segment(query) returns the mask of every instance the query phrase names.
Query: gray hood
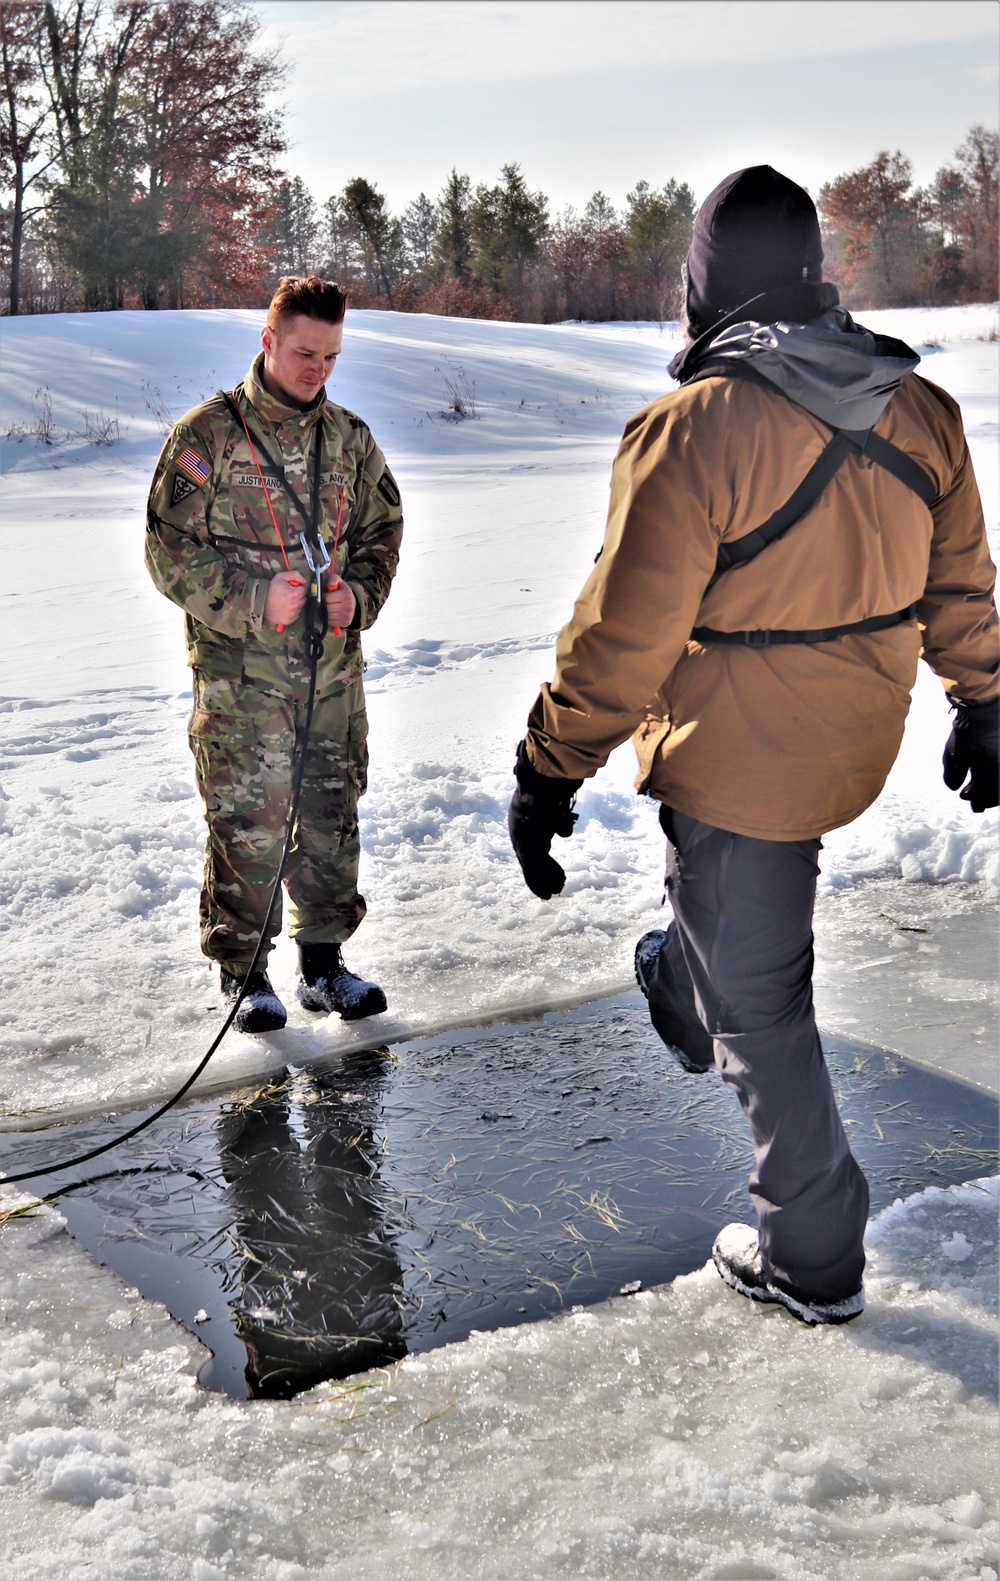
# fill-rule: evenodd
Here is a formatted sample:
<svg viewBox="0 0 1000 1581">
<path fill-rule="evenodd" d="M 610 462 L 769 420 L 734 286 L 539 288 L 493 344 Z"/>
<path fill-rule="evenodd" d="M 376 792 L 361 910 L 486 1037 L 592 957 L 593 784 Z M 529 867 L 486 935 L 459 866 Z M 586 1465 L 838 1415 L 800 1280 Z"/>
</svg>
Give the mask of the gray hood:
<svg viewBox="0 0 1000 1581">
<path fill-rule="evenodd" d="M 854 431 L 871 429 L 906 375 L 918 365 L 920 356 L 902 341 L 876 334 L 855 324 L 844 308 L 835 306 L 806 323 L 784 322 L 760 323 L 750 320 L 728 326 L 711 339 L 701 355 L 713 372 L 724 372 L 726 363 L 740 361 L 776 386 L 784 395 L 832 426 Z"/>
</svg>

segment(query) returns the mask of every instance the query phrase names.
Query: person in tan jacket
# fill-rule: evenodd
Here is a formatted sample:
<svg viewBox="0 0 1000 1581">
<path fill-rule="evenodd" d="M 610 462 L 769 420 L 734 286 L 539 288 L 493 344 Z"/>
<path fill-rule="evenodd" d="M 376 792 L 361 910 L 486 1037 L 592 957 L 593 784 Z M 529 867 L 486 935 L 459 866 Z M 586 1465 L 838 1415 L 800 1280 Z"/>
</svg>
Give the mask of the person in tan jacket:
<svg viewBox="0 0 1000 1581">
<path fill-rule="evenodd" d="M 781 1304 L 806 1322 L 844 1322 L 861 1312 L 868 1187 L 843 1134 L 811 1007 L 812 918 L 821 835 L 856 818 L 878 795 L 898 751 L 920 656 L 939 674 L 957 714 L 945 755 L 945 779 L 978 812 L 997 805 L 998 620 L 981 506 L 956 402 L 914 372 L 920 358 L 907 345 L 856 326 L 822 276 L 818 217 L 808 193 L 765 165 L 727 176 L 700 209 L 685 267 L 689 343 L 669 369 L 681 385 L 629 421 L 616 458 L 604 547 L 557 642 L 555 676 L 535 701 L 519 748 L 509 823 L 527 885 L 544 899 L 561 890 L 565 875 L 549 853 L 553 835 L 572 834 L 574 793 L 630 735 L 639 759 L 638 789 L 661 803 L 673 924 L 638 941 L 635 969 L 656 1029 L 688 1072 L 717 1069 L 738 1094 L 751 1129 L 757 1163 L 749 1185 L 759 1225 L 726 1227 L 712 1248 L 720 1275 L 745 1296 Z"/>
</svg>

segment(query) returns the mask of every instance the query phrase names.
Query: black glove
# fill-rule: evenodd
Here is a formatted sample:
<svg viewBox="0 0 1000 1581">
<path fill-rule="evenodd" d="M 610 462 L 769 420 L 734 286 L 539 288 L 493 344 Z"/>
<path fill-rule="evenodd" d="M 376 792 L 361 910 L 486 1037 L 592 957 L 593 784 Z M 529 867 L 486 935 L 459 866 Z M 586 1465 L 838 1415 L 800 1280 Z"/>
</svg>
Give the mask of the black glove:
<svg viewBox="0 0 1000 1581">
<path fill-rule="evenodd" d="M 960 790 L 961 798 L 969 802 L 972 810 L 978 813 L 997 806 L 1000 801 L 1000 766 L 997 759 L 1000 754 L 1000 706 L 996 703 L 972 704 L 959 702 L 956 706 L 954 725 L 943 754 L 944 782 L 950 790 Z"/>
<path fill-rule="evenodd" d="M 573 797 L 583 782 L 543 776 L 528 761 L 523 740 L 518 746 L 514 769 L 517 785 L 508 813 L 508 825 L 511 841 L 526 883 L 533 893 L 545 901 L 562 891 L 565 881 L 565 871 L 549 855 L 552 838 L 556 835 L 566 838 L 572 835 L 577 816 L 572 810 Z"/>
</svg>

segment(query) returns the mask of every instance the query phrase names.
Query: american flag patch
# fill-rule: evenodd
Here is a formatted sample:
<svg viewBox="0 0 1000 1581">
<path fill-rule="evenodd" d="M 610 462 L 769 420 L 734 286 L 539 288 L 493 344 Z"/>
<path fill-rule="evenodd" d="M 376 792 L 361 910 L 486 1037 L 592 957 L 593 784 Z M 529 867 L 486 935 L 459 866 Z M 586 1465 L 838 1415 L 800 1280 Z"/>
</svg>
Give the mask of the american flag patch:
<svg viewBox="0 0 1000 1581">
<path fill-rule="evenodd" d="M 211 475 L 211 467 L 200 455 L 191 448 L 186 448 L 176 460 L 175 465 L 200 486 L 206 483 Z"/>
</svg>

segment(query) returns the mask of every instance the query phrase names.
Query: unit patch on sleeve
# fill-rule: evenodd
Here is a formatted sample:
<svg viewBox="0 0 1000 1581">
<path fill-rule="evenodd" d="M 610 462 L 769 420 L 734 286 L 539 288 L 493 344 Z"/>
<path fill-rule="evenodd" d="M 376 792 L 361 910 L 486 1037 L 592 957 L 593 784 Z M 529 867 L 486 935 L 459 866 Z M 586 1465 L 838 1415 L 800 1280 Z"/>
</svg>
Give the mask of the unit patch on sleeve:
<svg viewBox="0 0 1000 1581">
<path fill-rule="evenodd" d="M 211 465 L 193 449 L 188 447 L 175 459 L 175 465 L 183 472 L 198 486 L 204 485 L 211 475 Z"/>
<path fill-rule="evenodd" d="M 387 468 L 382 474 L 377 487 L 377 491 L 392 509 L 398 508 L 401 502 L 401 496 Z"/>
<path fill-rule="evenodd" d="M 176 507 L 196 491 L 196 485 L 178 471 L 174 476 L 170 503 L 172 508 Z"/>
</svg>

